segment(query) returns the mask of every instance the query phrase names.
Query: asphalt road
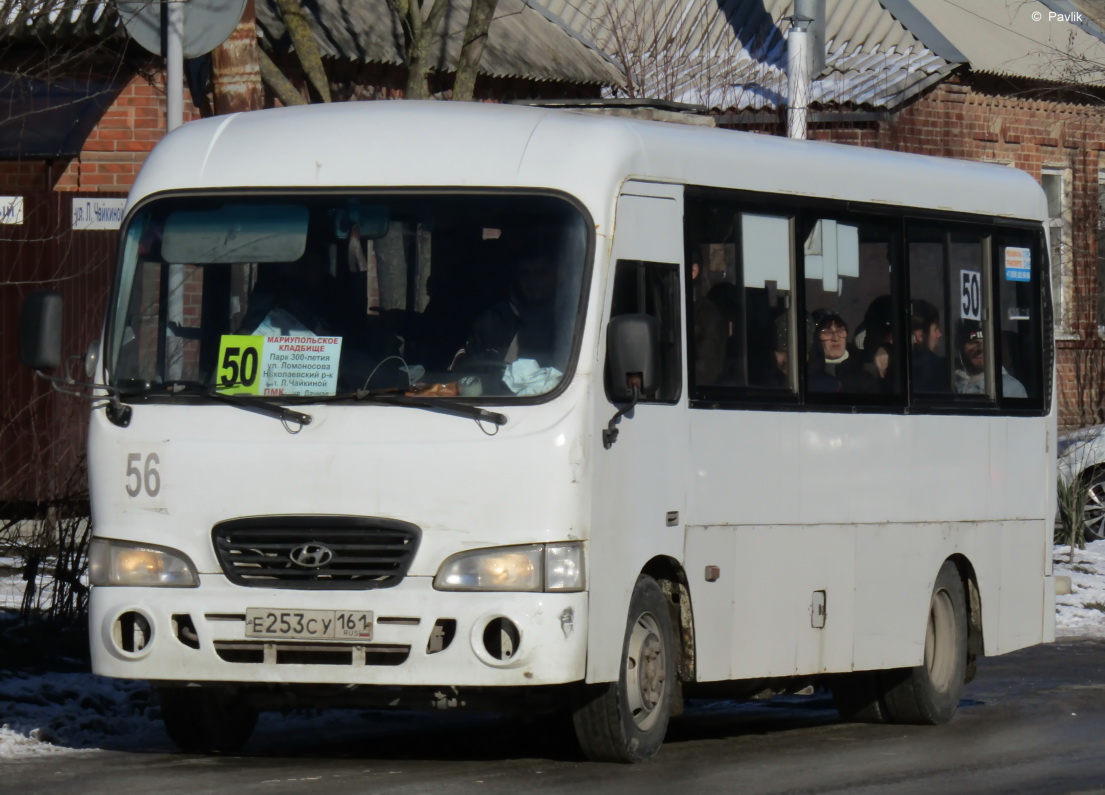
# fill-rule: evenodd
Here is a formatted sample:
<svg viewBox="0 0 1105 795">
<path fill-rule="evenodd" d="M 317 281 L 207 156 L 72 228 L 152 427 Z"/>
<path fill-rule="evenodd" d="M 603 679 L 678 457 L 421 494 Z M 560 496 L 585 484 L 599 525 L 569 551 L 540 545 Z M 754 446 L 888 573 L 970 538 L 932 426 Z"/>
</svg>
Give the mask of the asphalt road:
<svg viewBox="0 0 1105 795">
<path fill-rule="evenodd" d="M 164 737 L 152 738 L 149 747 L 9 760 L 0 765 L 0 791 L 18 793 L 314 793 L 573 793 L 672 793 L 727 792 L 758 793 L 1105 793 L 1105 641 L 1069 640 L 981 661 L 978 678 L 967 689 L 955 720 L 942 727 L 880 726 L 840 723 L 827 697 L 796 698 L 753 705 L 698 700 L 670 727 L 666 745 L 653 761 L 636 767 L 582 762 L 564 725 L 452 714 L 429 716 L 346 713 L 345 720 L 305 737 L 282 736 L 275 726 L 257 733 L 242 756 L 204 757 L 168 752 Z"/>
</svg>

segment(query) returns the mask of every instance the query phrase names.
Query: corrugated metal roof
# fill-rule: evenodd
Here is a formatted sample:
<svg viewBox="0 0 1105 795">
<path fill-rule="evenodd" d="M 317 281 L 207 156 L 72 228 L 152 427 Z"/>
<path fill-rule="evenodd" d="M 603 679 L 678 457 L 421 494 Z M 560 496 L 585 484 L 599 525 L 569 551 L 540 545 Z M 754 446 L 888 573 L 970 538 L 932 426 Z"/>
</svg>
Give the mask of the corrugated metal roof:
<svg viewBox="0 0 1105 795">
<path fill-rule="evenodd" d="M 113 0 L 0 0 L 0 41 L 11 42 L 62 43 L 110 36 L 119 24 Z"/>
<path fill-rule="evenodd" d="M 617 86 L 622 75 L 603 53 L 587 45 L 578 34 L 548 19 L 542 10 L 532 7 L 523 0 L 499 0 L 480 65 L 480 72 L 499 77 L 512 77 Z M 402 64 L 401 50 L 402 34 L 386 0 L 319 0 L 303 5 L 324 57 L 345 59 L 367 63 Z M 435 71 L 452 71 L 458 59 L 471 0 L 453 0 L 431 45 Z M 256 0 L 257 20 L 265 38 L 277 48 L 287 48 L 285 29 L 274 0 Z"/>
<path fill-rule="evenodd" d="M 966 62 L 976 71 L 1067 82 L 1100 84 L 1105 62 L 1105 43 L 1091 32 L 1048 16 L 1069 7 L 1064 0 L 826 0 L 826 74 L 812 86 L 812 103 L 892 109 Z M 539 0 L 570 26 L 593 39 L 625 66 L 629 86 L 648 96 L 738 110 L 760 110 L 782 105 L 787 91 L 785 73 L 787 16 L 793 12 L 793 0 Z"/>
<path fill-rule="evenodd" d="M 1050 2 L 1020 2 L 1001 0 L 924 0 L 913 5 L 967 57 L 974 71 L 1085 85 L 1105 86 L 1105 45 L 1100 31 L 1090 32 L 1092 21 L 1069 16 L 1080 13 L 1072 6 Z"/>
<path fill-rule="evenodd" d="M 617 86 L 622 76 L 604 53 L 589 45 L 579 33 L 566 27 L 527 0 L 500 0 L 489 34 L 480 67 L 482 73 L 498 76 Z M 403 36 L 386 0 L 317 0 L 302 3 L 325 57 L 363 62 L 402 64 L 399 46 Z M 120 35 L 118 18 L 113 0 L 0 0 L 0 42 L 56 45 Z M 431 51 L 437 53 L 438 70 L 449 71 L 457 61 L 471 0 L 453 0 L 442 24 L 442 34 L 435 38 Z M 256 0 L 258 24 L 268 46 L 279 49 L 288 45 L 281 42 L 285 30 L 274 0 Z"/>
<path fill-rule="evenodd" d="M 649 95 L 721 109 L 760 110 L 784 104 L 786 92 L 786 18 L 793 10 L 792 0 L 539 0 L 570 26 L 588 36 L 626 66 L 628 84 Z M 901 104 L 936 74 L 946 74 L 956 65 L 930 51 L 875 0 L 827 0 L 826 37 L 827 73 L 812 86 L 812 102 L 823 105 L 849 105 L 882 108 Z"/>
</svg>

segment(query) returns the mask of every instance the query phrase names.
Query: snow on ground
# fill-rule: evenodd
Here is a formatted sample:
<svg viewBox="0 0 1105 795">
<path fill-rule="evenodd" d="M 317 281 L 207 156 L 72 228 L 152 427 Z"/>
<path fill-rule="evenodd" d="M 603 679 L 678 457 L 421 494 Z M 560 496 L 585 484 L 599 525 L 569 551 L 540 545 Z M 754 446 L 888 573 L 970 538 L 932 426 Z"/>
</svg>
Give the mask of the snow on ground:
<svg viewBox="0 0 1105 795">
<path fill-rule="evenodd" d="M 53 673 L 41 675 L 18 673 L 0 674 L 0 759 L 86 752 L 95 749 L 145 748 L 169 751 L 172 747 L 160 723 L 156 700 L 144 682 L 105 679 L 88 673 Z M 1069 563 L 1069 547 L 1055 547 L 1055 574 L 1071 576 L 1072 594 L 1057 596 L 1056 629 L 1057 636 L 1105 638 L 1105 540 L 1075 551 L 1074 564 Z M 299 733 L 333 723 L 337 715 L 307 710 L 286 715 L 266 713 L 261 716 L 257 732 L 279 728 Z M 0 632 L 11 619 L 22 595 L 22 578 L 0 567 Z M 346 720 L 358 719 L 351 713 Z"/>
<path fill-rule="evenodd" d="M 1070 546 L 1056 546 L 1054 550 L 1054 571 L 1056 575 L 1065 575 L 1071 578 L 1072 594 L 1056 596 L 1056 636 L 1085 636 L 1105 639 L 1105 540 L 1086 544 L 1085 550 L 1074 549 L 1074 564 L 1070 564 Z"/>
</svg>

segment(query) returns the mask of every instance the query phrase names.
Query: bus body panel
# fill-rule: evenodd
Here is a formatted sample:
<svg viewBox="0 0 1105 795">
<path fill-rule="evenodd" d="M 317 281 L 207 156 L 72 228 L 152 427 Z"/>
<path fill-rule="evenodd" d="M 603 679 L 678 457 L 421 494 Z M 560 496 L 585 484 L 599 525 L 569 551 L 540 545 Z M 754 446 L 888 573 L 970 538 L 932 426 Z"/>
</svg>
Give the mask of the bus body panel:
<svg viewBox="0 0 1105 795">
<path fill-rule="evenodd" d="M 606 204 L 626 178 L 729 187 L 793 196 L 809 196 L 1021 219 L 1046 218 L 1046 202 L 1032 178 L 1020 171 L 996 165 L 707 128 L 619 118 L 563 110 L 477 104 L 404 101 L 398 102 L 345 103 L 247 113 L 190 122 L 168 135 L 156 146 L 130 192 L 128 210 L 148 195 L 164 191 L 251 187 L 261 189 L 388 186 L 540 186 L 571 193 L 593 210 Z M 297 141 L 296 157 L 288 157 L 287 140 Z"/>
<path fill-rule="evenodd" d="M 605 451 L 598 428 L 593 437 L 595 469 L 591 551 L 595 575 L 589 582 L 591 612 L 587 680 L 593 683 L 617 679 L 630 596 L 638 575 L 654 557 L 682 560 L 688 464 L 685 396 L 673 404 L 641 404 L 620 421 L 618 441 Z M 681 265 L 682 250 L 671 242 L 681 239 L 682 191 L 680 186 L 627 183 L 618 202 L 611 266 L 604 276 L 607 296 L 611 293 L 618 260 L 643 260 Z M 596 425 L 602 427 L 615 410 L 600 385 L 596 383 L 593 412 Z M 605 334 L 596 349 L 596 381 L 600 381 L 605 357 Z M 603 316 L 602 332 L 610 317 Z"/>
</svg>

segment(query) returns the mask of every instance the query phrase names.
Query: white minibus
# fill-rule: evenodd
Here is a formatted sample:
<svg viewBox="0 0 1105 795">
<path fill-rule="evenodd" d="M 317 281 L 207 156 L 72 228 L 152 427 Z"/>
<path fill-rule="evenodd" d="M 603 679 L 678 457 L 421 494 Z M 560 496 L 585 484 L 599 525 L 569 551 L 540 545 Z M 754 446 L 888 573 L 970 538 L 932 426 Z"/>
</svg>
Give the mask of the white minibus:
<svg viewBox="0 0 1105 795">
<path fill-rule="evenodd" d="M 87 452 L 95 533 L 90 552 L 92 662 L 97 675 L 153 681 L 169 735 L 185 750 L 230 751 L 247 742 L 259 711 L 291 705 L 569 709 L 583 753 L 594 760 L 643 761 L 659 751 L 669 720 L 696 691 L 746 696 L 825 686 L 846 720 L 936 724 L 950 720 L 978 659 L 1053 640 L 1054 390 L 1044 194 L 1030 176 L 1011 168 L 553 108 L 414 101 L 353 103 L 260 111 L 192 122 L 169 134 L 150 155 L 130 194 L 98 365 Z M 24 359 L 41 370 L 57 364 L 57 296 L 44 294 L 27 303 Z"/>
</svg>

